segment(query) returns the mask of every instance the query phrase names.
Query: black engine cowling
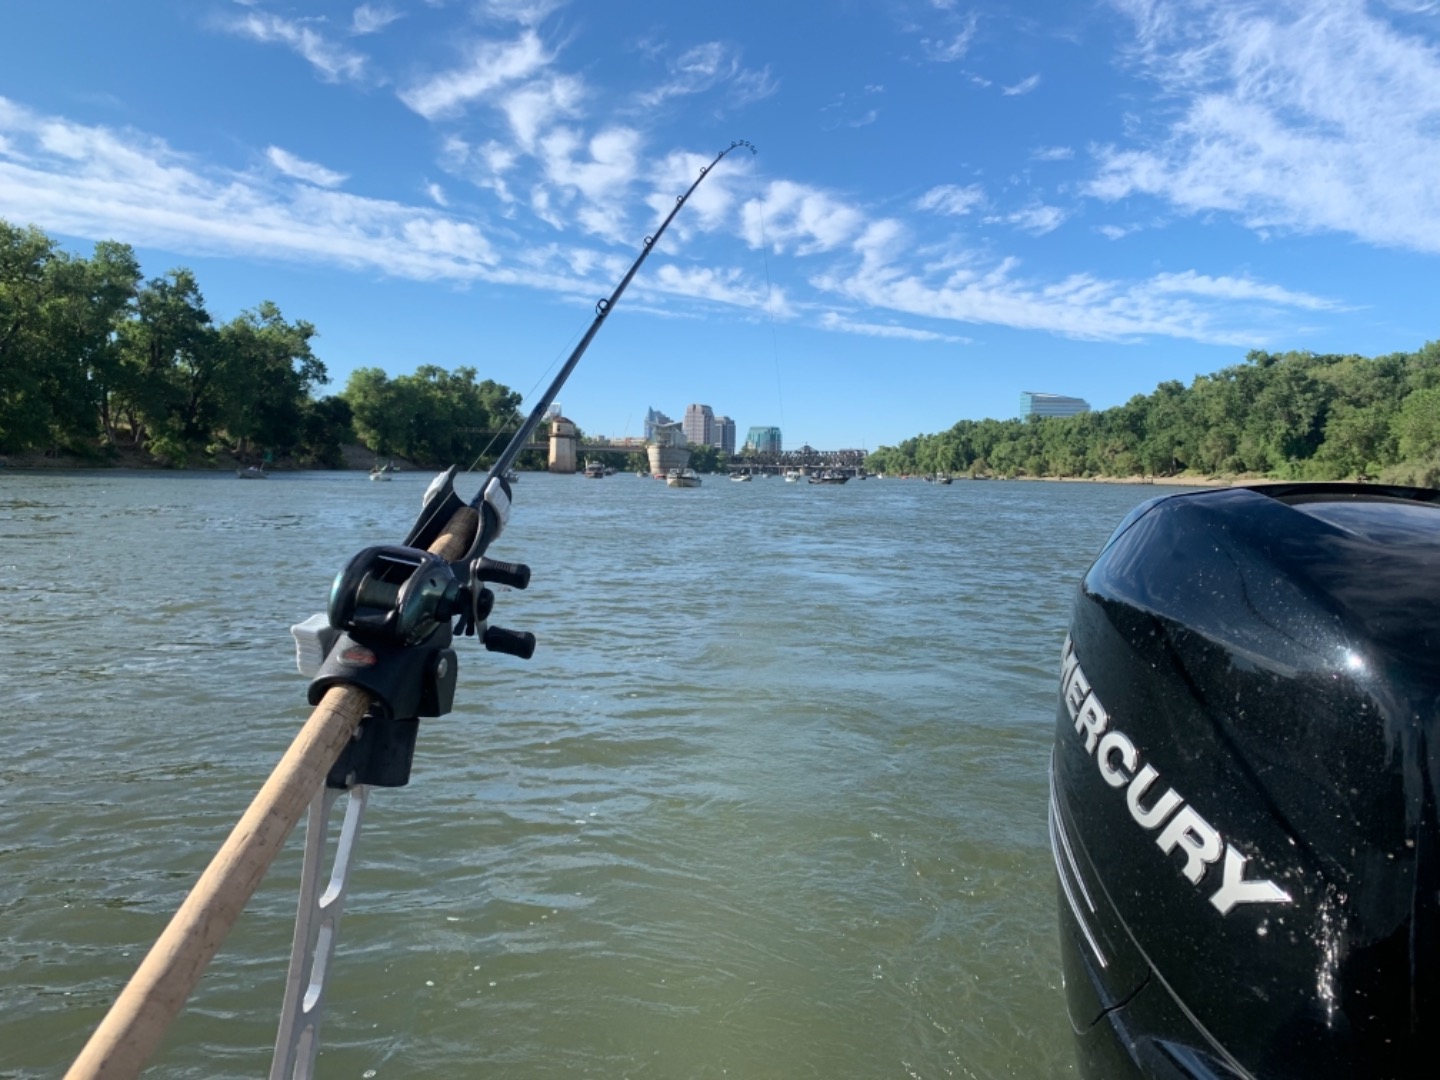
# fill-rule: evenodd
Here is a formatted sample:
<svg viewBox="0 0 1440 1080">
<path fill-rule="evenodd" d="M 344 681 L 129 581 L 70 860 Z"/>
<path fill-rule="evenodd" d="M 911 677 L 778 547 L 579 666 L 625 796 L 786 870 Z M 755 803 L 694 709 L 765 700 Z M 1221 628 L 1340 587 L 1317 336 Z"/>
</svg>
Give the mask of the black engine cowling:
<svg viewBox="0 0 1440 1080">
<path fill-rule="evenodd" d="M 1373 1077 L 1434 1075 L 1440 1067 L 1432 1043 L 1440 1018 L 1440 491 L 1327 483 L 1228 489 L 1159 497 L 1134 510 L 1117 529 L 1081 584 L 1064 652 L 1051 790 L 1051 836 L 1061 883 L 1060 919 L 1068 1004 L 1085 1075 L 1101 1080 L 1133 1076 Z"/>
</svg>

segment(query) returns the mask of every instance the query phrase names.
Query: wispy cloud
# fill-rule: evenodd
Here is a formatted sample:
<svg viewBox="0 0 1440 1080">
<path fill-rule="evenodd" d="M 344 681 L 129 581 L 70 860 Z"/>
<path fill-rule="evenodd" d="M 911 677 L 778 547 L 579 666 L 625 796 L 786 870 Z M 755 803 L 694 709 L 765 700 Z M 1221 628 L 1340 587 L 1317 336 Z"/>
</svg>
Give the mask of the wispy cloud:
<svg viewBox="0 0 1440 1080">
<path fill-rule="evenodd" d="M 940 37 L 923 37 L 920 42 L 926 58 L 934 62 L 948 63 L 962 59 L 968 52 L 975 36 L 978 26 L 978 16 L 972 12 L 961 21 L 959 31 Z"/>
<path fill-rule="evenodd" d="M 42 115 L 0 98 L 0 216 L 76 236 L 105 237 L 186 254 L 222 254 L 316 263 L 421 280 L 484 281 L 580 297 L 617 278 L 629 261 L 640 231 L 622 229 L 628 218 L 653 216 L 709 157 L 674 151 L 645 173 L 645 133 L 616 125 L 592 135 L 557 127 L 539 138 L 534 158 L 494 141 L 472 146 L 451 136 L 444 151 L 457 170 L 483 171 L 523 193 L 508 202 L 505 238 L 445 207 L 446 193 L 431 185 L 416 205 L 357 196 L 315 184 L 336 174 L 275 148 L 266 155 L 283 174 L 208 168 L 148 135 Z M 1087 274 L 1021 276 L 1020 262 L 976 249 L 895 216 L 875 216 L 856 201 L 811 185 L 772 179 L 758 196 L 740 200 L 736 184 L 754 188 L 741 157 L 692 207 L 677 237 L 637 286 L 642 295 L 793 318 L 806 311 L 833 312 L 823 329 L 906 340 L 948 339 L 944 324 L 995 325 L 1107 341 L 1163 336 L 1251 347 L 1287 337 L 1297 314 L 1335 310 L 1336 302 L 1240 274 L 1183 269 L 1140 280 L 1114 280 Z M 737 235 L 753 248 L 764 244 L 789 262 L 790 291 L 769 288 L 751 266 L 726 264 L 723 238 Z M 713 233 L 717 247 L 703 266 L 683 258 L 686 233 Z M 974 197 L 954 185 L 927 192 L 930 213 L 958 207 Z M 604 242 L 592 245 L 567 239 L 583 228 Z M 1043 225 L 1043 206 L 1026 211 Z M 305 173 L 308 183 L 294 184 L 287 177 Z"/>
<path fill-rule="evenodd" d="M 403 17 L 403 13 L 387 5 L 374 5 L 366 3 L 356 8 L 352 15 L 351 33 L 355 35 L 365 35 L 378 32 L 395 21 Z"/>
<path fill-rule="evenodd" d="M 869 103 L 874 97 L 884 93 L 884 87 L 877 84 L 867 84 L 860 93 L 842 92 L 819 110 L 825 119 L 822 125 L 823 130 L 833 131 L 843 127 L 855 128 L 867 126 L 879 118 L 880 110 Z"/>
<path fill-rule="evenodd" d="M 325 81 L 336 82 L 361 80 L 366 70 L 366 58 L 361 54 L 329 40 L 319 32 L 310 20 L 291 20 L 269 13 L 252 10 L 223 24 L 229 32 L 264 44 L 280 44 L 299 54 L 311 64 Z"/>
<path fill-rule="evenodd" d="M 1002 87 L 1002 93 L 1006 96 L 1018 96 L 1030 93 L 1040 85 L 1042 77 L 1038 74 L 1033 74 L 1015 84 Z"/>
<path fill-rule="evenodd" d="M 435 74 L 400 92 L 400 99 L 414 111 L 432 121 L 458 114 L 470 103 L 485 98 L 501 88 L 533 76 L 552 62 L 553 58 L 533 29 L 526 29 L 517 39 L 510 41 L 478 40 L 469 47 L 467 61 L 457 68 Z"/>
<path fill-rule="evenodd" d="M 568 202 L 578 196 L 580 204 L 574 212 L 574 221 L 587 232 L 614 241 L 626 239 L 626 192 L 638 174 L 643 136 L 634 128 L 615 126 L 601 131 L 587 140 L 571 128 L 556 128 L 539 140 L 538 153 L 549 190 Z"/>
<path fill-rule="evenodd" d="M 1247 348 L 1278 336 L 1286 304 L 1276 311 L 1274 302 L 1252 306 L 1237 316 L 1233 303 L 1219 303 L 1212 293 L 1187 294 L 1165 278 L 1134 282 L 1108 280 L 1080 273 L 1052 283 L 1017 277 L 1018 262 L 1008 259 L 994 265 L 960 266 L 938 282 L 910 269 L 898 267 L 868 267 L 851 274 L 825 274 L 814 281 L 823 290 L 870 307 L 938 320 L 1045 331 L 1076 339 L 1132 341 L 1157 335 Z M 1309 310 L 1321 300 L 1314 298 L 1304 306 Z"/>
<path fill-rule="evenodd" d="M 1063 146 L 1039 147 L 1031 153 L 1032 160 L 1044 162 L 1054 162 L 1071 160 L 1074 156 L 1073 148 Z"/>
<path fill-rule="evenodd" d="M 769 96 L 778 89 L 778 82 L 771 76 L 769 68 L 748 70 L 742 66 L 740 52 L 732 46 L 722 42 L 714 41 L 692 47 L 668 63 L 668 81 L 638 95 L 638 103 L 646 108 L 653 108 L 672 98 L 703 93 L 723 84 L 729 84 L 735 106 L 749 104 Z"/>
<path fill-rule="evenodd" d="M 889 323 L 874 323 L 857 321 L 833 312 L 825 312 L 817 324 L 823 329 L 875 337 L 931 342 L 936 341 L 952 343 L 971 343 L 969 338 Z"/>
<path fill-rule="evenodd" d="M 584 83 L 578 78 L 567 74 L 537 80 L 506 94 L 500 104 L 509 122 L 518 145 L 527 152 L 533 152 L 538 136 L 558 120 L 576 117 L 581 114 L 585 93 Z"/>
<path fill-rule="evenodd" d="M 507 21 L 530 27 L 537 26 L 557 10 L 565 5 L 568 0 L 481 0 L 477 7 L 482 14 L 497 21 Z"/>
<path fill-rule="evenodd" d="M 735 268 L 726 269 L 707 267 L 682 267 L 671 263 L 660 266 L 653 275 L 653 281 L 669 293 L 745 308 L 764 310 L 768 309 L 778 317 L 785 317 L 791 314 L 784 291 L 779 289 L 766 290 L 765 285 L 747 282 L 745 276 Z"/>
<path fill-rule="evenodd" d="M 1067 217 L 1067 212 L 1058 207 L 1044 204 L 1036 204 L 1011 213 L 990 215 L 982 219 L 989 224 L 1008 224 L 1037 236 L 1046 234 L 1059 227 Z"/>
<path fill-rule="evenodd" d="M 985 198 L 984 192 L 980 185 L 971 185 L 964 187 L 953 185 L 942 185 L 929 189 L 917 202 L 917 208 L 953 216 L 958 216 L 967 214 L 984 204 Z"/>
<path fill-rule="evenodd" d="M 1188 271 L 1181 273 L 1159 274 L 1151 281 L 1155 294 L 1175 293 L 1235 300 L 1256 301 L 1314 311 L 1337 310 L 1342 306 L 1334 301 L 1242 277 L 1221 276 L 1214 277 Z"/>
<path fill-rule="evenodd" d="M 271 146 L 266 149 L 266 157 L 275 168 L 285 175 L 327 188 L 337 187 L 347 179 L 347 174 L 334 171 L 326 167 L 303 159 L 279 147 Z"/>
<path fill-rule="evenodd" d="M 1118 240 L 1139 231 L 1141 227 L 1137 225 L 1120 226 L 1112 224 L 1104 224 L 1096 227 L 1095 231 L 1111 240 Z"/>
<path fill-rule="evenodd" d="M 1253 229 L 1346 232 L 1370 243 L 1440 253 L 1440 142 L 1440 56 L 1432 40 L 1402 28 L 1364 0 L 1134 0 L 1112 0 L 1134 19 L 1136 36 L 1132 59 L 1138 70 L 1178 100 L 1182 111 L 1165 129 L 1148 132 L 1136 146 L 1103 148 L 1089 193 L 1107 201 L 1149 194 L 1186 212 L 1227 211 Z M 1410 14 L 1427 13 L 1432 5 L 1408 4 Z"/>
<path fill-rule="evenodd" d="M 268 184 L 258 177 L 202 168 L 161 141 L 133 133 L 41 116 L 0 98 L 0 128 L 12 150 L 0 158 L 0 215 L 73 235 L 116 238 L 134 244 L 193 254 L 245 254 L 328 264 L 424 279 L 468 279 L 489 275 L 499 262 L 493 245 L 475 225 L 420 208 L 306 185 Z"/>
<path fill-rule="evenodd" d="M 760 247 L 766 240 L 777 254 L 792 249 L 801 255 L 829 251 L 856 238 L 866 225 L 864 215 L 858 208 L 847 204 L 818 189 L 788 181 L 776 181 L 769 184 L 764 197 L 747 201 L 744 207 L 742 224 L 745 237 L 752 247 Z"/>
</svg>

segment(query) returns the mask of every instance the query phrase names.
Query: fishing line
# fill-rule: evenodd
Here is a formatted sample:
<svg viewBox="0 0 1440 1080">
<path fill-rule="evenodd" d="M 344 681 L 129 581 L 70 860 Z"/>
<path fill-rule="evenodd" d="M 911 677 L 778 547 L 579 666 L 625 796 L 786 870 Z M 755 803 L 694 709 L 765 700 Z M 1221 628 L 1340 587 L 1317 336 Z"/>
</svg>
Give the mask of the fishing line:
<svg viewBox="0 0 1440 1080">
<path fill-rule="evenodd" d="M 773 301 L 773 289 L 768 262 L 768 242 L 762 198 L 756 200 L 757 212 L 759 216 L 762 238 L 762 257 L 764 264 L 767 285 L 766 308 L 769 318 L 772 343 L 772 354 L 774 359 L 782 437 L 785 425 L 778 348 Z"/>
<path fill-rule="evenodd" d="M 521 404 L 514 407 L 500 429 L 495 432 L 490 440 L 467 469 L 466 473 L 474 472 L 481 459 L 485 457 L 500 438 L 515 429 L 511 425 L 518 421 L 523 421 L 525 415 L 521 410 L 521 405 L 532 397 L 537 389 L 584 331 L 585 327 L 581 325 L 558 351 L 548 366 L 538 375 L 529 392 L 522 396 Z"/>
</svg>

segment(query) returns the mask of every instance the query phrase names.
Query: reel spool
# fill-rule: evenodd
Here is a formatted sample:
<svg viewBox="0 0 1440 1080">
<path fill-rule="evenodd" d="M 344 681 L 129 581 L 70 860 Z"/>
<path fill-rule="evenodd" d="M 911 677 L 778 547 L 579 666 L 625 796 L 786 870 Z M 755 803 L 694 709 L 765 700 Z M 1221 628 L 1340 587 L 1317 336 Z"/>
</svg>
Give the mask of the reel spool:
<svg viewBox="0 0 1440 1080">
<path fill-rule="evenodd" d="M 376 638 L 387 643 L 405 645 L 418 643 L 465 608 L 466 590 L 456 578 L 449 562 L 425 550 L 396 546 L 379 546 L 363 549 L 338 573 L 332 585 L 327 612 L 329 624 L 358 638 Z"/>
</svg>

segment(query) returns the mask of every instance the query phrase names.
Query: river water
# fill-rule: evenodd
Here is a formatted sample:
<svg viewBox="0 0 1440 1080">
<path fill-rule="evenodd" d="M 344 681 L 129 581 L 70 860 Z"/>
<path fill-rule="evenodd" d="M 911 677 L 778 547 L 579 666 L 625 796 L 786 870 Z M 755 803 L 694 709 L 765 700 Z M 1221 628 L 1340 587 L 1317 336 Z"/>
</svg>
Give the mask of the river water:
<svg viewBox="0 0 1440 1080">
<path fill-rule="evenodd" d="M 500 594 L 493 622 L 537 633 L 540 650 L 528 663 L 463 644 L 455 711 L 422 724 L 411 786 L 374 792 L 344 917 L 319 1065 L 320 1077 L 856 1078 L 1055 1077 L 1074 1073 L 1058 960 L 1055 882 L 1044 817 L 1059 654 L 1074 586 L 1112 527 L 1154 488 L 1078 484 L 858 481 L 839 487 L 709 477 L 694 491 L 622 474 L 601 481 L 527 474 L 516 484 L 516 513 L 491 555 L 532 565 L 531 589 Z M 0 1077 L 60 1076 L 308 714 L 286 627 L 323 608 L 333 573 L 360 547 L 402 539 L 430 476 L 377 485 L 354 473 L 305 473 L 240 484 L 228 475 L 11 472 L 0 473 L 0 958 Z M 259 1077 L 267 1072 L 293 920 L 302 828 L 295 833 L 155 1060 L 155 1077 Z"/>
</svg>

